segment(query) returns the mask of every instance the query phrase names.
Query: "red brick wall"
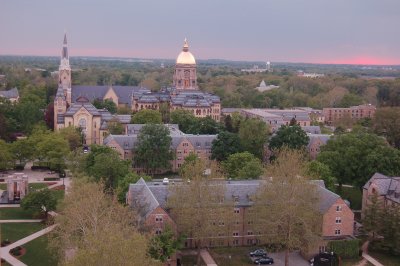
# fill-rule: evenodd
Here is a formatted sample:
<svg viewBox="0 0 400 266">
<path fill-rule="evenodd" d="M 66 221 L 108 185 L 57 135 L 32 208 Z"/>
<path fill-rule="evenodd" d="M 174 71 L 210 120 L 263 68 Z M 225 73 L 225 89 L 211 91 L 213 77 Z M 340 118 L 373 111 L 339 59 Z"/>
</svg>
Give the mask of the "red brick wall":
<svg viewBox="0 0 400 266">
<path fill-rule="evenodd" d="M 354 223 L 354 214 L 344 201 L 340 197 L 328 210 L 323 216 L 323 227 L 322 234 L 324 237 L 331 236 L 346 236 L 353 235 Z M 341 223 L 336 223 L 336 218 L 340 218 Z M 335 230 L 340 230 L 340 234 L 335 234 Z M 337 206 L 338 206 L 342 209 L 337 212 Z"/>
</svg>

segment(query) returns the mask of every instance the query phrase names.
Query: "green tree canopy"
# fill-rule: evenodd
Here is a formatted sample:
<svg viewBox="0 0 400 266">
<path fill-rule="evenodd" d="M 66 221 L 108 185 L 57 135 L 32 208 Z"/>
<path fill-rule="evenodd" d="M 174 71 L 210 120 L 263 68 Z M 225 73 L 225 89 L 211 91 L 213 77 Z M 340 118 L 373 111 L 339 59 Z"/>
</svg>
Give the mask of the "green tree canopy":
<svg viewBox="0 0 400 266">
<path fill-rule="evenodd" d="M 309 138 L 306 133 L 298 124 L 290 126 L 282 125 L 278 130 L 275 135 L 271 138 L 269 144 L 269 148 L 272 150 L 280 149 L 281 147 L 286 146 L 292 149 L 303 149 L 307 146 L 309 142 Z"/>
<path fill-rule="evenodd" d="M 70 150 L 72 151 L 82 146 L 82 137 L 79 128 L 71 127 L 67 127 L 60 130 L 60 132 L 61 136 L 68 141 L 69 147 Z"/>
<path fill-rule="evenodd" d="M 147 109 L 143 109 L 141 110 L 132 116 L 132 118 L 131 122 L 137 124 L 146 124 L 150 123 L 154 124 L 158 124 L 162 123 L 162 117 L 160 112 L 156 110 Z"/>
<path fill-rule="evenodd" d="M 124 160 L 120 159 L 119 154 L 115 151 L 108 147 L 101 148 L 96 145 L 91 145 L 91 151 L 87 159 L 87 172 L 90 176 L 94 177 L 96 181 L 104 181 L 106 188 L 116 188 L 117 184 L 121 178 L 125 177 L 129 172 L 130 165 L 129 161 Z"/>
<path fill-rule="evenodd" d="M 165 262 L 180 249 L 183 248 L 183 237 L 177 238 L 172 230 L 168 227 L 160 234 L 152 237 L 149 244 L 148 253 L 150 257 L 161 262 Z"/>
<path fill-rule="evenodd" d="M 5 170 L 11 168 L 13 165 L 12 160 L 13 162 L 13 157 L 11 152 L 11 148 L 9 144 L 4 141 L 0 139 L 0 170 Z"/>
<path fill-rule="evenodd" d="M 202 118 L 195 118 L 195 123 L 187 130 L 189 131 L 184 133 L 195 134 L 218 134 L 218 131 L 219 133 L 221 127 L 219 123 L 218 123 L 209 116 Z"/>
<path fill-rule="evenodd" d="M 185 133 L 189 133 L 189 129 L 193 127 L 196 122 L 196 118 L 192 112 L 182 109 L 178 109 L 173 111 L 170 113 L 170 123 L 174 124 L 178 124 L 181 131 Z"/>
<path fill-rule="evenodd" d="M 240 152 L 242 150 L 241 148 L 240 139 L 238 135 L 234 133 L 231 133 L 226 131 L 222 131 L 218 134 L 217 139 L 215 139 L 212 143 L 212 149 L 211 147 L 212 155 L 211 159 L 215 159 L 219 161 L 223 161 L 227 159 L 229 155 Z"/>
<path fill-rule="evenodd" d="M 57 200 L 49 189 L 46 188 L 41 190 L 33 192 L 28 193 L 22 200 L 21 203 L 21 207 L 26 210 L 32 210 L 38 213 L 45 213 L 47 216 L 47 212 L 55 210 L 57 204 Z"/>
<path fill-rule="evenodd" d="M 329 167 L 326 165 L 318 161 L 313 161 L 307 163 L 306 171 L 307 175 L 314 179 L 320 179 L 324 181 L 325 185 L 329 190 L 334 191 L 335 191 L 335 187 L 336 179 L 333 175 Z"/>
<path fill-rule="evenodd" d="M 231 154 L 226 161 L 222 162 L 222 166 L 224 170 L 228 175 L 229 178 L 238 179 L 255 179 L 259 177 L 263 172 L 263 168 L 260 160 L 252 154 L 248 152 L 239 153 Z"/>
<path fill-rule="evenodd" d="M 119 135 L 124 134 L 125 130 L 123 125 L 119 121 L 118 119 L 114 118 L 107 122 L 107 125 L 109 133 L 115 135 Z"/>
<path fill-rule="evenodd" d="M 21 140 L 14 141 L 11 145 L 11 151 L 13 155 L 14 158 L 19 161 L 19 164 L 25 164 L 27 160 L 31 159 L 34 153 L 34 144 L 28 139 L 19 139 Z"/>
<path fill-rule="evenodd" d="M 240 142 L 243 150 L 249 152 L 253 154 L 260 159 L 264 158 L 263 157 L 264 151 L 264 146 L 268 139 L 268 127 L 262 120 L 254 118 L 244 119 L 240 124 L 239 133 Z"/>
<path fill-rule="evenodd" d="M 316 159 L 331 168 L 332 173 L 337 179 L 339 184 L 353 184 L 361 187 L 374 173 L 379 172 L 383 174 L 396 176 L 400 174 L 400 152 L 389 146 L 383 138 L 373 134 L 363 133 L 349 133 L 336 136 L 325 145 L 321 147 L 321 152 Z"/>
<path fill-rule="evenodd" d="M 400 107 L 386 107 L 382 108 L 378 108 L 375 114 L 373 121 L 373 128 L 376 133 L 380 135 L 385 136 L 389 143 L 396 148 L 400 148 Z"/>
<path fill-rule="evenodd" d="M 137 165 L 144 168 L 148 171 L 150 170 L 154 173 L 155 169 L 167 169 L 171 168 L 170 161 L 174 157 L 170 149 L 172 140 L 169 130 L 167 127 L 161 124 L 148 124 L 143 126 L 139 133 L 138 138 L 138 143 L 137 147 L 133 150 L 134 156 L 134 160 Z"/>
<path fill-rule="evenodd" d="M 116 113 L 118 108 L 117 107 L 115 103 L 110 99 L 101 100 L 97 99 L 96 98 L 93 102 L 93 105 L 98 109 L 107 109 L 111 114 L 115 114 Z"/>
</svg>

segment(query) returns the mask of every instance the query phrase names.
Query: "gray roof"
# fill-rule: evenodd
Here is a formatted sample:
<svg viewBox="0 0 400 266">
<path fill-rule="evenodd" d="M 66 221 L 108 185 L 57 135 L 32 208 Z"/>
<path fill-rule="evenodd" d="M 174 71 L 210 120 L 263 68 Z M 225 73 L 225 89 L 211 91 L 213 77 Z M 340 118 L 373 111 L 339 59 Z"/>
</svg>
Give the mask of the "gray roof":
<svg viewBox="0 0 400 266">
<path fill-rule="evenodd" d="M 90 103 L 88 102 L 78 102 L 72 104 L 65 114 L 65 116 L 72 116 L 77 112 L 83 107 L 84 108 L 91 114 L 94 116 L 101 116 L 102 113 L 97 109 Z"/>
<path fill-rule="evenodd" d="M 171 95 L 171 104 L 176 105 L 187 107 L 210 107 L 212 104 L 220 102 L 220 98 L 218 96 L 207 93 L 206 93 L 199 91 L 181 91 L 175 95 Z"/>
<path fill-rule="evenodd" d="M 13 88 L 9 90 L 0 91 L 0 96 L 3 97 L 8 98 L 6 99 L 17 98 L 19 97 L 19 93 L 17 88 L 15 88 L 17 87 Z"/>
<path fill-rule="evenodd" d="M 145 124 L 127 124 L 126 126 L 128 135 L 137 135 Z M 171 136 L 174 135 L 180 135 L 185 134 L 179 130 L 179 125 L 177 124 L 164 124 L 170 131 Z"/>
<path fill-rule="evenodd" d="M 129 124 L 131 120 L 131 115 L 115 115 L 115 116 L 118 120 L 120 123 L 125 124 Z"/>
<path fill-rule="evenodd" d="M 306 132 L 306 133 L 317 134 L 321 134 L 321 130 L 319 126 L 301 126 L 302 130 Z"/>
<path fill-rule="evenodd" d="M 168 185 L 163 185 L 162 182 L 146 182 L 141 179 L 135 184 L 130 184 L 128 193 L 132 196 L 132 200 L 129 204 L 133 207 L 138 206 L 138 202 L 144 202 L 140 204 L 146 206 L 145 210 L 142 215 L 147 216 L 152 211 L 159 206 L 165 209 L 167 206 L 167 201 L 169 193 Z M 236 180 L 234 181 L 224 181 L 226 187 L 225 194 L 225 200 L 230 200 L 235 199 L 235 206 L 251 206 L 251 196 L 255 194 L 260 184 L 263 180 Z M 320 181 L 312 181 L 317 185 L 317 189 L 320 197 L 319 202 L 318 209 L 321 213 L 325 213 L 340 197 L 340 196 L 326 189 L 322 180 Z M 175 184 L 178 185 L 183 185 L 182 181 Z"/>
<path fill-rule="evenodd" d="M 313 134 L 307 133 L 307 135 L 309 138 L 309 142 L 307 147 L 310 147 L 313 143 L 317 141 L 321 141 L 324 146 L 333 135 L 325 134 Z"/>
<path fill-rule="evenodd" d="M 103 99 L 108 90 L 112 87 L 112 88 L 118 97 L 119 104 L 120 103 L 131 105 L 131 97 L 136 93 L 141 93 L 150 92 L 148 89 L 140 87 L 133 86 L 94 86 L 78 85 L 74 85 L 71 90 L 72 92 L 72 102 L 76 102 L 77 97 L 83 96 L 87 98 L 91 102 L 96 99 L 104 100 Z"/>
<path fill-rule="evenodd" d="M 375 173 L 370 179 L 364 186 L 363 189 L 368 189 L 371 184 L 373 183 L 377 188 L 379 195 L 384 196 L 389 199 L 395 202 L 400 203 L 400 177 L 389 177 L 379 173 Z"/>
</svg>

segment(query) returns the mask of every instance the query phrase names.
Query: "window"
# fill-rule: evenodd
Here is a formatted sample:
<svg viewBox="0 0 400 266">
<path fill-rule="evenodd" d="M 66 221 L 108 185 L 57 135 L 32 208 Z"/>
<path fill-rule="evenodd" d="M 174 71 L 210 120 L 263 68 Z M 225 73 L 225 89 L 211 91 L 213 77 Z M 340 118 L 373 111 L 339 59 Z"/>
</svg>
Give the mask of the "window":
<svg viewBox="0 0 400 266">
<path fill-rule="evenodd" d="M 233 245 L 239 245 L 239 241 L 240 240 L 237 239 L 233 240 Z"/>
<path fill-rule="evenodd" d="M 239 214 L 240 213 L 240 209 L 239 208 L 235 208 L 234 211 L 234 213 Z"/>
<path fill-rule="evenodd" d="M 160 235 L 162 233 L 161 229 L 156 229 L 156 235 Z"/>
<path fill-rule="evenodd" d="M 335 229 L 335 235 L 341 235 L 341 230 L 339 229 Z"/>
<path fill-rule="evenodd" d="M 342 206 L 341 205 L 337 205 L 336 208 L 336 210 L 337 212 L 342 211 Z"/>
<path fill-rule="evenodd" d="M 219 226 L 224 226 L 224 224 L 225 226 L 224 221 L 219 221 Z"/>
<path fill-rule="evenodd" d="M 253 221 L 248 221 L 248 225 L 254 224 L 253 223 Z"/>
<path fill-rule="evenodd" d="M 319 248 L 319 252 L 322 253 L 327 251 L 327 247 L 325 246 L 320 246 Z"/>
<path fill-rule="evenodd" d="M 163 217 L 161 215 L 157 215 L 155 219 L 156 222 L 162 222 L 163 221 Z"/>
<path fill-rule="evenodd" d="M 237 232 L 233 232 L 233 236 L 239 236 L 239 233 Z"/>
<path fill-rule="evenodd" d="M 341 217 L 336 217 L 335 221 L 337 225 L 338 224 L 341 224 Z"/>
<path fill-rule="evenodd" d="M 253 231 L 248 231 L 247 234 L 249 235 L 253 235 Z"/>
<path fill-rule="evenodd" d="M 83 133 L 86 133 L 86 120 L 83 118 L 82 117 L 79 121 L 79 126 L 82 130 Z"/>
</svg>

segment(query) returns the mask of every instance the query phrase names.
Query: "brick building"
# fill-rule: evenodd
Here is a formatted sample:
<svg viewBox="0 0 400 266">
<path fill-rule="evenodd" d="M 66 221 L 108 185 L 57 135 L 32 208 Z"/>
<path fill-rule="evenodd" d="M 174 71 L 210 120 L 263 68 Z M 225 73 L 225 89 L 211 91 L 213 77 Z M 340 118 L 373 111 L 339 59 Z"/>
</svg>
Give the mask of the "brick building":
<svg viewBox="0 0 400 266">
<path fill-rule="evenodd" d="M 200 135 L 186 134 L 179 130 L 178 124 L 166 124 L 165 126 L 169 129 L 172 140 L 171 145 L 171 149 L 174 154 L 174 158 L 171 162 L 171 171 L 176 172 L 184 162 L 186 157 L 193 153 L 203 160 L 208 161 L 211 159 L 211 153 L 212 141 L 217 138 L 217 135 Z M 141 124 L 128 124 L 126 127 L 126 135 L 109 135 L 104 141 L 104 145 L 108 146 L 117 151 L 120 155 L 121 159 L 128 159 L 130 160 L 134 158 L 134 150 L 137 145 L 138 135 L 143 125 Z M 135 168 L 139 172 L 143 171 L 141 169 L 137 168 Z M 163 169 L 159 170 L 163 172 Z"/>
<path fill-rule="evenodd" d="M 378 196 L 378 199 L 381 203 L 383 208 L 387 206 L 396 205 L 400 205 L 400 177 L 390 177 L 379 173 L 375 173 L 368 181 L 363 187 L 362 210 L 363 214 L 368 205 L 370 197 L 375 194 Z"/>
<path fill-rule="evenodd" d="M 208 246 L 212 247 L 221 246 L 238 246 L 255 245 L 261 242 L 253 226 L 253 222 L 250 215 L 252 202 L 251 199 L 256 192 L 260 185 L 261 180 L 244 180 L 240 181 L 225 181 L 225 201 L 234 200 L 234 207 L 232 207 L 232 219 L 235 221 L 230 221 L 230 231 L 226 235 L 209 237 L 208 242 Z M 182 183 L 177 182 L 173 184 L 166 185 L 160 182 L 146 182 L 141 178 L 136 184 L 130 184 L 127 196 L 127 204 L 134 209 L 139 212 L 142 224 L 146 225 L 153 233 L 157 234 L 161 232 L 167 225 L 176 229 L 176 225 L 170 215 L 167 206 L 168 198 L 170 194 L 169 186 L 174 185 L 185 185 Z M 314 253 L 326 250 L 327 242 L 337 239 L 345 239 L 353 236 L 354 214 L 341 197 L 334 193 L 326 189 L 322 181 L 316 181 L 317 189 L 320 197 L 318 209 L 322 216 L 322 240 L 314 248 Z M 189 248 L 194 248 L 194 244 L 189 236 L 184 245 Z M 228 221 L 216 224 L 216 231 L 220 231 L 219 226 L 228 226 Z"/>
<path fill-rule="evenodd" d="M 342 119 L 349 118 L 355 120 L 361 119 L 364 118 L 373 118 L 374 115 L 376 110 L 376 107 L 370 104 L 363 104 L 365 105 L 353 106 L 352 106 L 348 108 L 323 108 L 323 114 L 325 123 L 331 125 L 336 121 Z"/>
</svg>

